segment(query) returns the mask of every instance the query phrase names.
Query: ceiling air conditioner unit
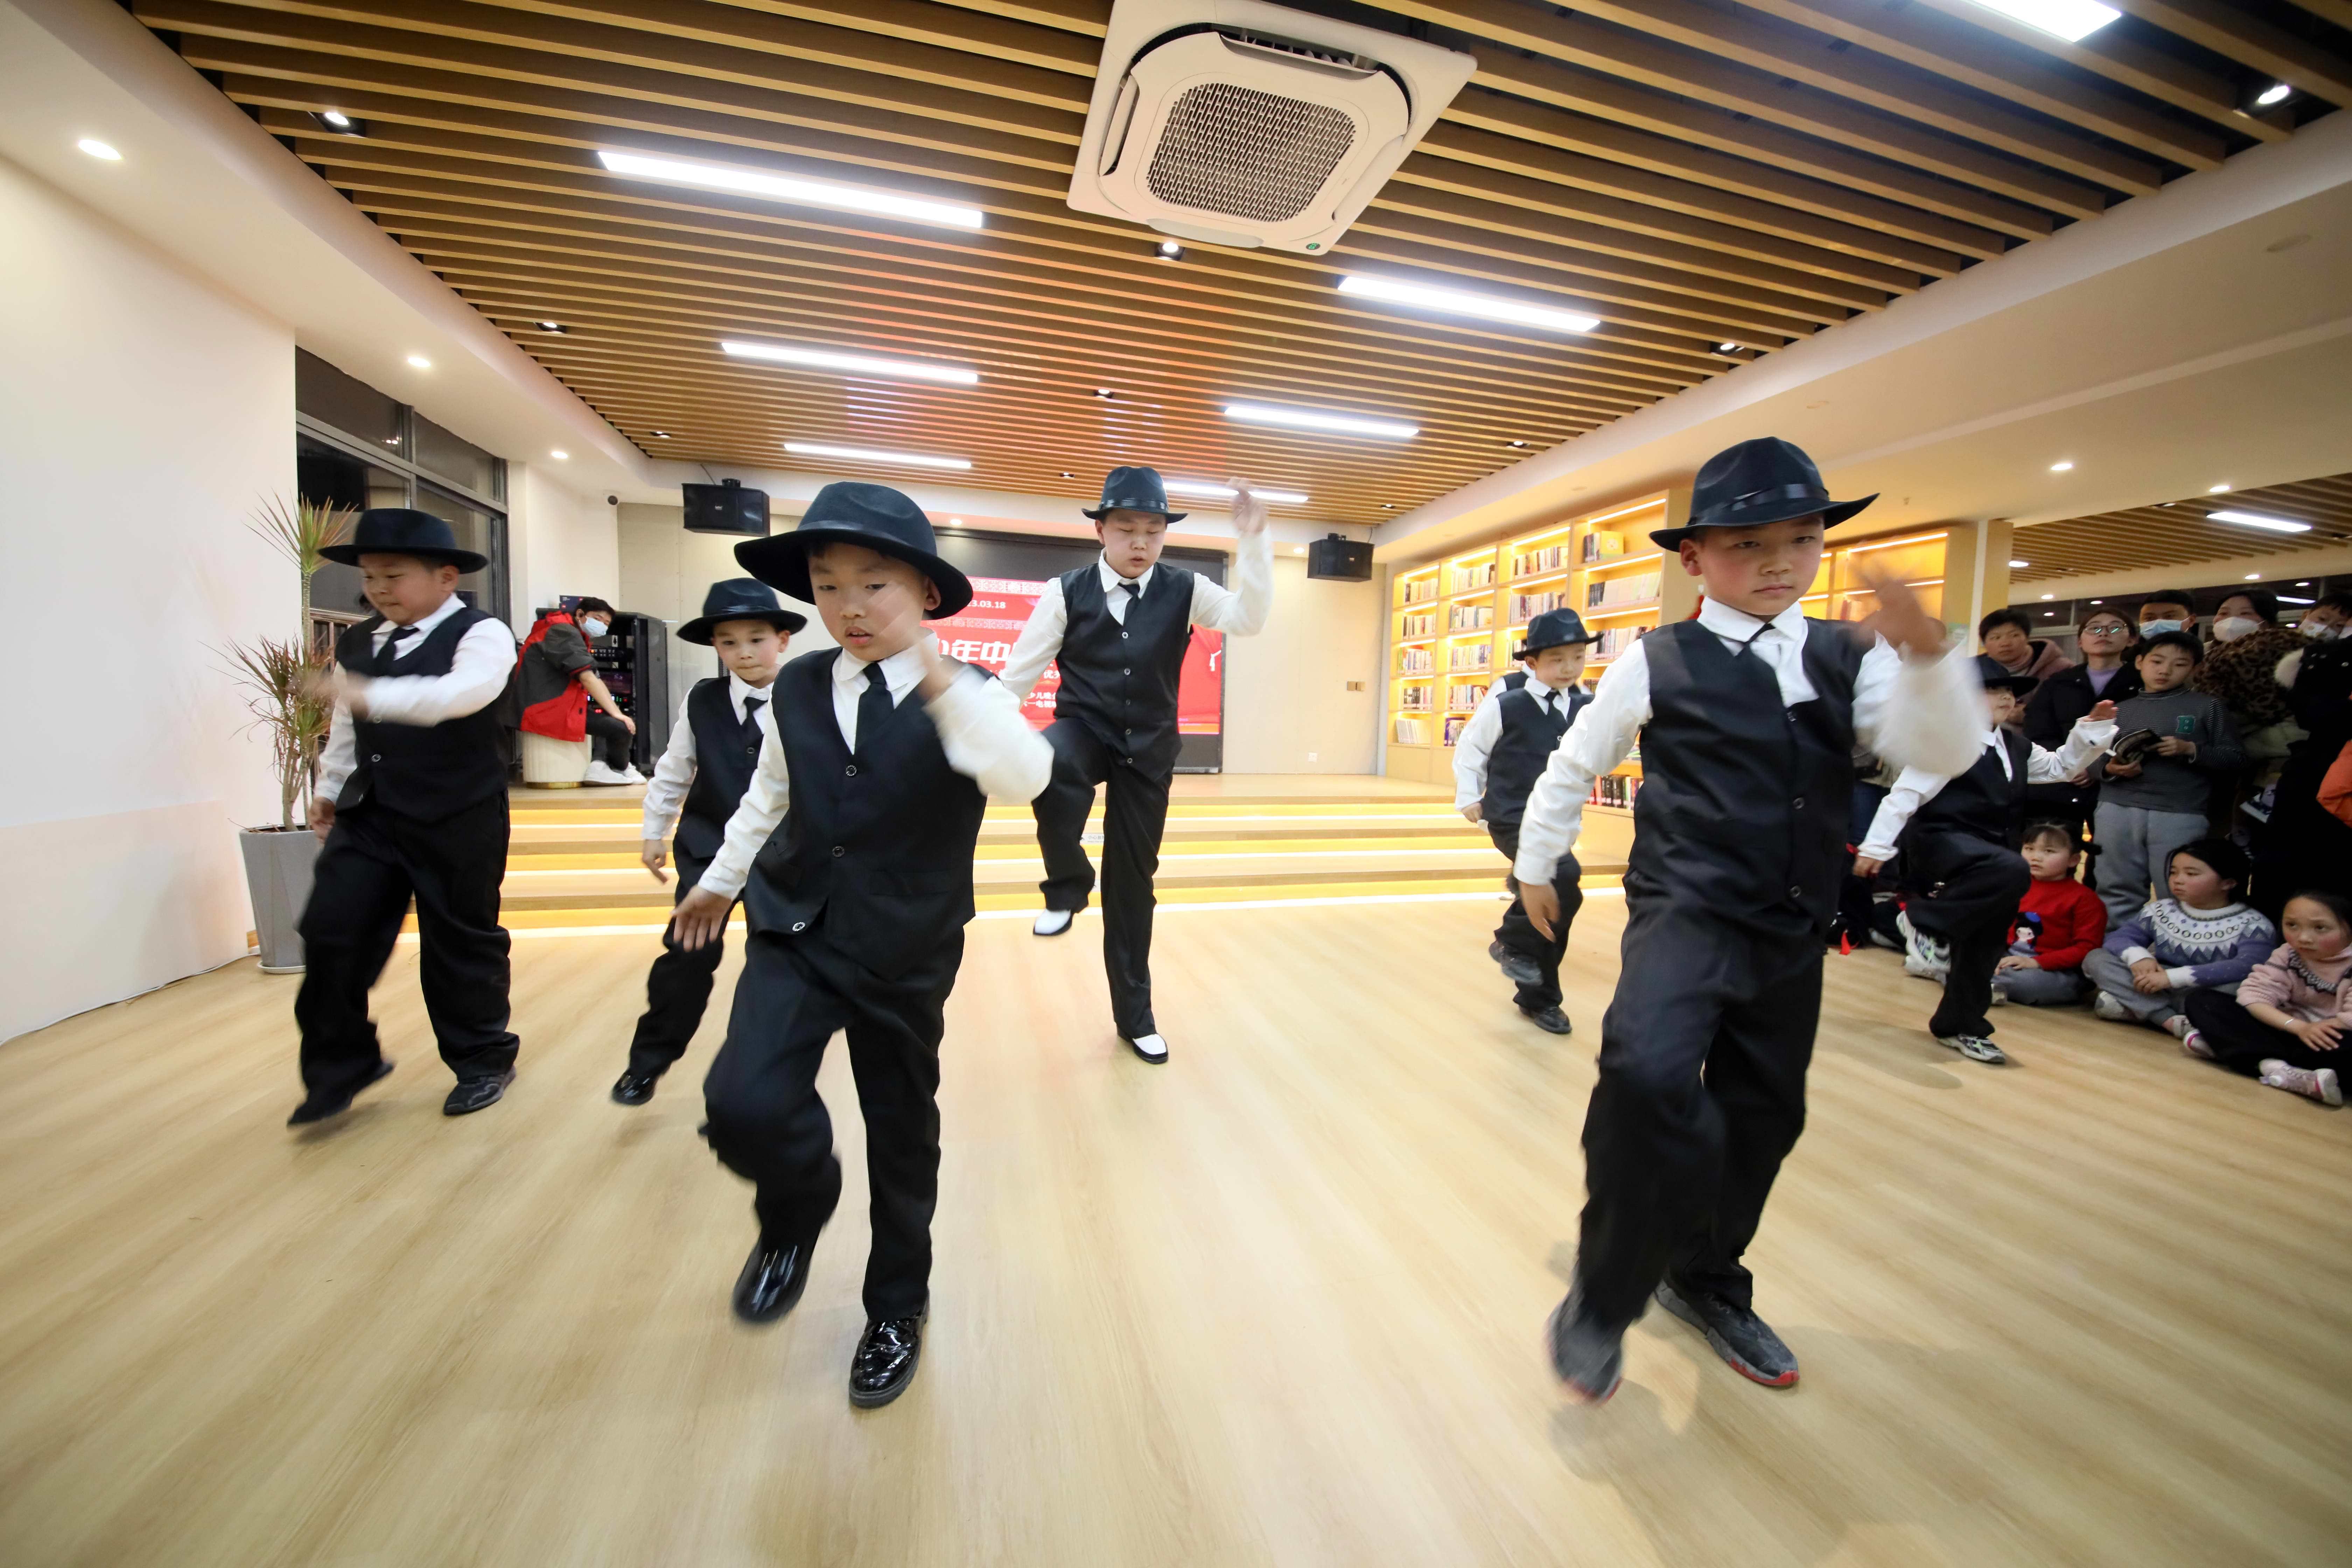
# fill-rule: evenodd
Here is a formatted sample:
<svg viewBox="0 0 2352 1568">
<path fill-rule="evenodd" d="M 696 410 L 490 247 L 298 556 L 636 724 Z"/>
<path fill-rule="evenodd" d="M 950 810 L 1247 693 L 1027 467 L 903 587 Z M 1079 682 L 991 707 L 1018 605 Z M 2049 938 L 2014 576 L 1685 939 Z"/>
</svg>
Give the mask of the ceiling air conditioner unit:
<svg viewBox="0 0 2352 1568">
<path fill-rule="evenodd" d="M 1328 252 L 1475 69 L 1472 57 L 1392 34 L 1245 0 L 1117 0 L 1067 202 L 1076 210 L 1129 219 L 1181 238 L 1236 247 Z"/>
</svg>

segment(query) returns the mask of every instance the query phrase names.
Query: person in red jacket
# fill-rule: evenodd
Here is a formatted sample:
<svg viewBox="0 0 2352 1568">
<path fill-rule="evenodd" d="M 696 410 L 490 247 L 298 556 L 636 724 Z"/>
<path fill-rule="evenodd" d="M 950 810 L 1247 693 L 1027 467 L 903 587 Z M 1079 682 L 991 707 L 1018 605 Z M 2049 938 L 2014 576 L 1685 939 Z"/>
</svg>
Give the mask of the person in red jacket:
<svg viewBox="0 0 2352 1568">
<path fill-rule="evenodd" d="M 2027 827 L 2021 847 L 2032 879 L 2020 903 L 2017 939 L 1996 970 L 1993 984 L 1996 999 L 2037 1005 L 2063 1005 L 2084 1002 L 2095 987 L 2080 972 L 2084 957 L 2103 943 L 2106 933 L 2106 910 L 2097 894 L 2075 879 L 2083 850 L 2073 831 L 2064 823 L 2042 822 Z"/>
</svg>

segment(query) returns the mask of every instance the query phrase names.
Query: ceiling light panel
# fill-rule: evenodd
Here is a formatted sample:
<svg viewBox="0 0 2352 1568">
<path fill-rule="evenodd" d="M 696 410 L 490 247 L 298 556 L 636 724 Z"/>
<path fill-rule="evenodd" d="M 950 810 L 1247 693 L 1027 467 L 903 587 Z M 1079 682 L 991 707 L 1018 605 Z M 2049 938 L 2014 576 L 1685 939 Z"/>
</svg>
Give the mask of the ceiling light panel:
<svg viewBox="0 0 2352 1568">
<path fill-rule="evenodd" d="M 1234 488 L 1208 481 L 1171 479 L 1162 481 L 1167 493 L 1212 500 L 1233 500 L 1237 492 Z M 1305 492 L 1263 487 L 1253 486 L 1253 493 L 1260 500 L 1272 505 L 1305 506 L 1311 498 Z"/>
<path fill-rule="evenodd" d="M 1512 299 L 1377 275 L 1349 274 L 1343 277 L 1338 289 L 1347 295 L 1412 306 L 1445 314 L 1459 315 L 1567 332 L 1586 333 L 1599 325 L 1599 318 Z"/>
<path fill-rule="evenodd" d="M 1420 429 L 1412 425 L 1308 409 L 1242 403 L 1224 405 L 1224 416 L 1238 422 L 1398 440 L 1412 439 Z"/>
<path fill-rule="evenodd" d="M 974 230 L 984 226 L 984 214 L 978 208 L 848 183 L 783 175 L 739 165 L 695 162 L 602 149 L 596 155 L 608 171 L 627 177 L 722 192 L 791 204 L 870 214 Z"/>
<path fill-rule="evenodd" d="M 1973 0 L 1977 5 L 2071 43 L 2078 41 L 2117 19 L 2121 12 L 2094 0 Z"/>
<path fill-rule="evenodd" d="M 836 372 L 849 376 L 924 381 L 960 385 L 975 385 L 981 378 L 973 368 L 941 361 L 900 361 L 803 345 L 763 343 L 730 340 L 719 342 L 723 353 L 732 357 Z"/>
<path fill-rule="evenodd" d="M 2231 510 L 2210 511 L 2205 515 L 2210 521 L 2280 532 L 2298 533 L 2311 531 L 2313 525 L 2305 521 Z"/>
<path fill-rule="evenodd" d="M 973 466 L 969 459 L 804 442 L 785 442 L 785 451 L 796 455 L 881 465 L 950 470 L 968 470 Z"/>
</svg>

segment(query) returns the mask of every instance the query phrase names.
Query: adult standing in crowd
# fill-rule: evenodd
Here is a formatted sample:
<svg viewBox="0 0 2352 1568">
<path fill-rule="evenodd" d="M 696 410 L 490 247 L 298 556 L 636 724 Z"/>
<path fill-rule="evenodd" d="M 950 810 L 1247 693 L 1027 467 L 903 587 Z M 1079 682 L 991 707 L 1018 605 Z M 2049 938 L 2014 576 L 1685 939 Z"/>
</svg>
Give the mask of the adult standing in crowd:
<svg viewBox="0 0 2352 1568">
<path fill-rule="evenodd" d="M 2291 747 L 2275 788 L 2268 820 L 2256 830 L 2252 891 L 2249 902 L 2275 921 L 2287 899 L 2309 888 L 2352 894 L 2352 827 L 2319 804 L 2320 790 L 2331 769 L 2352 743 L 2352 593 L 2326 595 L 2305 613 L 2296 629 L 2305 650 L 2282 661 L 2275 675 L 2284 691 L 2293 720 L 2306 734 Z"/>
<path fill-rule="evenodd" d="M 1978 632 L 1982 654 L 1997 662 L 2007 674 L 2040 682 L 2072 667 L 2073 661 L 2051 640 L 2033 637 L 2032 621 L 2024 611 L 2010 606 L 1990 612 L 1979 622 Z"/>
<path fill-rule="evenodd" d="M 2073 726 L 2102 700 L 2120 702 L 2141 690 L 2137 672 L 2125 658 L 2135 638 L 2133 624 L 2122 612 L 2100 607 L 2084 616 L 2076 637 L 2082 660 L 2044 679 L 2033 691 L 2025 707 L 2021 728 L 2031 743 L 2053 752 L 2063 745 Z M 2028 791 L 2028 815 L 2035 819 L 2064 821 L 2079 830 L 2089 822 L 2095 806 L 2096 788 L 2085 773 L 2079 781 L 2032 785 Z"/>
<path fill-rule="evenodd" d="M 2278 624 L 2279 602 L 2274 595 L 2256 587 L 2231 592 L 2220 605 L 2210 624 L 2211 638 L 2203 662 L 2190 682 L 2191 689 L 2218 698 L 2226 705 L 2248 758 L 2234 795 L 2216 796 L 2216 830 L 2226 837 L 2236 824 L 2236 803 L 2274 781 L 2300 731 L 2293 723 L 2286 694 L 2275 679 L 2279 663 L 2305 644 L 2302 637 Z"/>
<path fill-rule="evenodd" d="M 2192 592 L 2179 590 L 2160 590 L 2151 594 L 2137 608 L 2138 637 L 2142 642 L 2167 632 L 2186 632 L 2193 636 L 2198 628 Z"/>
<path fill-rule="evenodd" d="M 582 597 L 572 610 L 553 609 L 540 616 L 524 643 L 519 667 L 522 730 L 561 740 L 593 739 L 598 748 L 583 782 L 614 786 L 645 782 L 630 763 L 630 747 L 636 728 L 597 672 L 590 643 L 610 632 L 615 612 L 601 598 Z M 600 712 L 589 710 L 592 698 Z"/>
</svg>

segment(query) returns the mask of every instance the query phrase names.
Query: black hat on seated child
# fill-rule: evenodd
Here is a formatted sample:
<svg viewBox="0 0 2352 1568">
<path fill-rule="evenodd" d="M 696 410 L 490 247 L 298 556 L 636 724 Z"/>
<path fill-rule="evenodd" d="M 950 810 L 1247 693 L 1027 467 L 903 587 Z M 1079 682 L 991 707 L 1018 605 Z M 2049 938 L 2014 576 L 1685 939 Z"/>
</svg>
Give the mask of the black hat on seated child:
<svg viewBox="0 0 2352 1568">
<path fill-rule="evenodd" d="M 1594 640 L 1574 610 L 1562 608 L 1542 613 L 1532 619 L 1526 627 L 1522 642 L 1513 655 L 1517 659 L 1529 658 L 1549 647 L 1569 645 L 1588 645 Z"/>
<path fill-rule="evenodd" d="M 322 547 L 319 552 L 324 559 L 356 567 L 364 554 L 405 554 L 436 563 L 446 563 L 456 565 L 463 574 L 479 572 L 488 564 L 488 556 L 458 547 L 452 527 L 446 520 L 421 510 L 404 508 L 383 508 L 365 510 L 358 516 L 349 541 Z"/>
<path fill-rule="evenodd" d="M 703 646 L 711 646 L 719 625 L 728 620 L 756 620 L 767 622 L 786 634 L 795 633 L 806 626 L 806 617 L 782 607 L 772 587 L 753 578 L 738 578 L 716 582 L 708 589 L 700 616 L 681 625 L 676 633 L 682 639 Z"/>
<path fill-rule="evenodd" d="M 2021 700 L 2040 684 L 2038 679 L 2031 676 L 2015 674 L 1989 655 L 1978 655 L 1974 660 L 1981 685 L 1985 690 L 2006 689 Z"/>
<path fill-rule="evenodd" d="M 969 578 L 937 554 L 936 536 L 929 518 L 910 498 L 888 486 L 843 480 L 824 486 L 808 506 L 797 527 L 790 533 L 744 542 L 736 546 L 737 560 L 751 574 L 794 598 L 814 603 L 809 571 L 810 552 L 831 544 L 856 545 L 908 563 L 922 572 L 938 590 L 940 602 L 925 618 L 952 616 L 969 605 L 973 593 Z"/>
<path fill-rule="evenodd" d="M 1713 455 L 1702 467 L 1694 484 L 1689 520 L 1683 527 L 1652 531 L 1650 538 L 1666 551 L 1674 551 L 1702 530 L 1721 527 L 1756 527 L 1820 513 L 1824 529 L 1848 520 L 1879 499 L 1876 494 L 1842 502 L 1830 498 L 1814 461 L 1796 445 L 1774 437 L 1744 441 Z"/>
<path fill-rule="evenodd" d="M 1104 481 L 1101 500 L 1097 508 L 1081 509 L 1083 515 L 1098 522 L 1112 510 L 1127 510 L 1156 513 L 1169 523 L 1182 520 L 1189 513 L 1171 512 L 1161 476 L 1150 467 L 1130 466 L 1113 468 Z"/>
</svg>

